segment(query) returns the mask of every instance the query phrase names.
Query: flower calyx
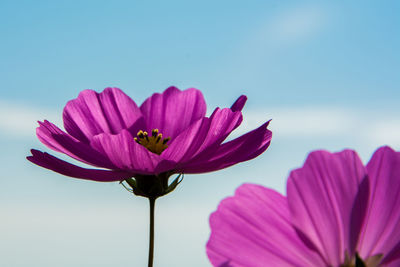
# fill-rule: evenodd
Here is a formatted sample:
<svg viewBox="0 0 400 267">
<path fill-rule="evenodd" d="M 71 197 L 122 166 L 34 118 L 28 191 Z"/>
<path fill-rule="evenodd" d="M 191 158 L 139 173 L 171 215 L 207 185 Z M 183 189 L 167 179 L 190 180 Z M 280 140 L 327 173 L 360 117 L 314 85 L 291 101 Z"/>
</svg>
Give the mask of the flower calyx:
<svg viewBox="0 0 400 267">
<path fill-rule="evenodd" d="M 128 191 L 136 195 L 141 196 L 148 198 L 153 199 L 163 196 L 173 191 L 182 181 L 184 177 L 183 173 L 178 174 L 178 175 L 171 183 L 167 182 L 173 173 L 162 173 L 158 175 L 136 175 L 135 177 L 129 178 L 125 180 L 120 182 Z M 127 186 L 123 183 L 124 181 L 129 185 Z"/>
<path fill-rule="evenodd" d="M 164 138 L 161 132 L 160 134 L 158 129 L 153 129 L 150 137 L 147 132 L 141 130 L 137 133 L 137 137 L 133 139 L 139 144 L 145 147 L 150 151 L 154 153 L 159 155 L 168 147 L 167 143 L 170 139 L 170 137 Z"/>
</svg>

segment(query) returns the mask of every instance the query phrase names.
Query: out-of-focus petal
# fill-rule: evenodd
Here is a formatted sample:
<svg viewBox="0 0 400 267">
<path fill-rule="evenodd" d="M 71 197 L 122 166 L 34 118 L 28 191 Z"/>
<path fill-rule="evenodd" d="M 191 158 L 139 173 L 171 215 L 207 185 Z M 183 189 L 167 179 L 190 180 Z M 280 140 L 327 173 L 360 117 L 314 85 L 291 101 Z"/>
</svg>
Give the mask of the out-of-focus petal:
<svg viewBox="0 0 400 267">
<path fill-rule="evenodd" d="M 371 187 L 371 195 L 368 212 L 360 241 L 360 252 L 361 256 L 365 257 L 376 254 L 383 253 L 384 257 L 383 262 L 393 259 L 388 259 L 386 254 L 391 253 L 396 246 L 400 239 L 400 152 L 396 152 L 388 147 L 382 147 L 376 151 L 369 162 L 366 167 L 370 179 Z M 393 253 L 391 257 L 400 256 L 400 246 L 397 246 L 397 253 Z"/>
<path fill-rule="evenodd" d="M 159 155 L 151 152 L 141 145 L 135 142 L 131 134 L 126 130 L 122 130 L 120 134 L 114 135 L 102 133 L 92 138 L 91 146 L 101 153 L 108 156 L 109 160 L 120 169 L 129 171 L 133 173 L 146 174 L 153 174 L 157 171 L 161 172 L 169 169 L 160 170 L 157 168 L 162 159 Z M 165 169 L 169 165 L 163 165 Z"/>
<path fill-rule="evenodd" d="M 123 129 L 131 128 L 133 132 L 136 132 L 144 127 L 144 124 L 141 112 L 133 100 L 118 88 L 106 88 L 103 92 L 99 93 L 92 90 L 85 90 L 81 92 L 77 98 L 68 102 L 65 107 L 63 113 L 64 126 L 67 132 L 76 138 L 84 142 L 89 143 L 93 136 L 102 133 L 118 134 Z"/>
<path fill-rule="evenodd" d="M 238 188 L 234 197 L 227 198 L 220 203 L 218 210 L 211 215 L 210 219 L 211 231 L 211 235 L 207 245 L 207 252 L 210 260 L 214 266 L 219 266 L 228 262 L 230 266 L 262 267 L 269 266 L 325 266 L 323 260 L 313 251 L 307 248 L 299 237 L 290 222 L 290 215 L 286 198 L 274 191 L 260 186 L 247 184 Z"/>
<path fill-rule="evenodd" d="M 359 235 L 360 227 L 356 227 L 360 222 L 364 218 L 358 218 L 356 222 L 351 221 L 355 219 L 354 212 L 360 216 L 365 215 L 365 211 L 368 201 L 368 194 L 358 194 L 359 187 L 366 175 L 366 171 L 356 152 L 348 150 L 334 154 L 324 151 L 311 152 L 302 168 L 292 171 L 288 180 L 287 187 L 288 202 L 292 216 L 292 222 L 312 243 L 325 259 L 329 266 L 338 266 L 344 262 L 345 250 L 353 255 L 357 239 Z M 365 203 L 365 205 L 358 205 L 358 210 L 353 212 L 353 206 L 356 200 L 357 203 Z"/>
<path fill-rule="evenodd" d="M 243 108 L 247 100 L 247 96 L 243 95 L 241 95 L 234 103 L 231 107 L 231 110 L 234 111 L 241 111 Z"/>
<path fill-rule="evenodd" d="M 221 109 L 217 108 L 210 118 L 204 118 L 194 123 L 174 139 L 166 150 L 162 153 L 162 157 L 182 164 L 198 156 L 199 155 L 208 151 L 215 151 L 224 139 L 239 125 L 242 120 L 242 116 L 240 112 L 233 112 L 230 108 Z"/>
<path fill-rule="evenodd" d="M 179 166 L 178 169 L 185 173 L 196 173 L 209 172 L 225 168 L 241 162 L 249 160 L 259 155 L 267 149 L 270 143 L 272 136 L 272 132 L 267 129 L 269 121 L 258 128 L 244 135 L 223 144 L 216 150 L 211 153 L 202 153 L 200 157 L 194 158 L 188 162 Z"/>
<path fill-rule="evenodd" d="M 104 155 L 98 152 L 91 147 L 87 144 L 82 142 L 67 134 L 60 129 L 55 125 L 46 120 L 43 122 L 39 122 L 39 126 L 36 130 L 37 135 L 40 141 L 48 147 L 54 150 L 65 154 L 79 161 L 95 166 L 107 168 L 114 169 L 115 167 Z"/>
<path fill-rule="evenodd" d="M 26 158 L 33 163 L 61 174 L 72 177 L 77 178 L 91 180 L 100 182 L 104 182 L 121 181 L 128 178 L 132 177 L 131 173 L 120 171 L 102 170 L 90 169 L 82 168 L 59 159 L 47 153 L 31 149 L 32 156 Z"/>
<path fill-rule="evenodd" d="M 389 267 L 396 267 L 400 266 L 400 258 L 397 257 L 396 260 L 394 260 L 389 262 L 385 262 L 381 263 L 385 265 L 382 266 Z"/>
<path fill-rule="evenodd" d="M 142 104 L 140 108 L 145 120 L 146 128 L 144 130 L 151 132 L 152 129 L 157 129 L 162 133 L 164 137 L 170 137 L 173 139 L 191 124 L 204 117 L 206 113 L 206 104 L 201 91 L 193 88 L 181 91 L 175 87 L 170 87 L 161 94 L 155 93 Z"/>
<path fill-rule="evenodd" d="M 384 266 L 396 267 L 400 266 L 400 241 L 399 241 L 392 247 L 390 247 L 390 250 L 383 253 L 383 258 L 381 263 L 385 265 Z"/>
</svg>

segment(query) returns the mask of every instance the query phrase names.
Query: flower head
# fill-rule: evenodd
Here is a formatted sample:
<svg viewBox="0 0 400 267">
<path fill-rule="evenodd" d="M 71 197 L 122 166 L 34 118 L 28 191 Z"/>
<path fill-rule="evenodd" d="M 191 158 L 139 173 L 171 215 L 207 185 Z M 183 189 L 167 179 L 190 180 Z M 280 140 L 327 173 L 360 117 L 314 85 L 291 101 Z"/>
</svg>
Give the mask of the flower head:
<svg viewBox="0 0 400 267">
<path fill-rule="evenodd" d="M 246 101 L 246 97 L 242 96 L 229 108 L 216 108 L 210 117 L 206 117 L 206 104 L 201 92 L 195 88 L 182 91 L 174 87 L 169 87 L 162 93 L 152 94 L 139 108 L 134 101 L 118 88 L 106 88 L 101 94 L 91 90 L 83 90 L 77 98 L 68 102 L 63 111 L 64 131 L 48 121 L 39 122 L 37 133 L 39 140 L 52 150 L 63 153 L 81 162 L 100 168 L 101 169 L 89 169 L 70 164 L 49 154 L 36 150 L 27 159 L 40 166 L 71 177 L 105 182 L 120 181 L 133 177 L 140 179 L 150 176 L 162 176 L 167 177 L 174 173 L 200 173 L 218 170 L 254 158 L 266 150 L 270 143 L 272 133 L 267 129 L 268 121 L 256 129 L 236 139 L 223 143 L 227 137 L 242 121 L 241 111 Z"/>
<path fill-rule="evenodd" d="M 336 267 L 365 266 L 369 267 L 382 266 L 400 266 L 400 152 L 396 152 L 388 147 L 382 147 L 376 151 L 367 165 L 363 165 L 355 151 L 348 150 L 338 153 L 331 153 L 324 151 L 311 152 L 302 168 L 292 171 L 287 182 L 287 198 L 277 192 L 262 186 L 247 184 L 238 188 L 235 195 L 222 201 L 217 210 L 210 218 L 212 232 L 207 247 L 207 253 L 214 266 L 244 266 L 248 267 L 267 266 L 332 266 Z"/>
</svg>

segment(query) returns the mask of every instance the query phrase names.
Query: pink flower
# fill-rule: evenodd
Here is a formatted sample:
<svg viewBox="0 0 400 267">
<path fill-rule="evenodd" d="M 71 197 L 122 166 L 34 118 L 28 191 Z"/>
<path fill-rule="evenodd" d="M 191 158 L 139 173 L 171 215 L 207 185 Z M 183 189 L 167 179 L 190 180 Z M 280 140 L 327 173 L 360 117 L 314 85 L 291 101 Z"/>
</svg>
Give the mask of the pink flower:
<svg viewBox="0 0 400 267">
<path fill-rule="evenodd" d="M 216 108 L 210 117 L 206 117 L 206 104 L 201 92 L 196 89 L 188 89 L 183 91 L 171 86 L 161 94 L 157 93 L 146 99 L 140 107 L 130 98 L 118 88 L 106 88 L 101 94 L 91 90 L 83 90 L 77 98 L 68 102 L 64 109 L 63 116 L 65 132 L 50 122 L 45 120 L 37 129 L 37 135 L 41 142 L 51 149 L 69 156 L 79 161 L 96 167 L 97 169 L 82 168 L 37 150 L 32 150 L 32 155 L 26 158 L 40 166 L 71 177 L 105 182 L 118 181 L 133 177 L 162 176 L 167 177 L 174 173 L 199 173 L 215 171 L 254 158 L 266 150 L 270 143 L 272 133 L 267 129 L 268 121 L 256 129 L 236 139 L 223 143 L 227 137 L 242 121 L 241 111 L 246 101 L 246 97 L 242 96 L 229 108 Z"/>
<path fill-rule="evenodd" d="M 248 267 L 283 266 L 338 266 L 342 267 L 359 266 L 400 266 L 400 152 L 396 152 L 388 147 L 382 147 L 376 151 L 367 165 L 363 165 L 355 151 L 347 150 L 337 153 L 331 153 L 324 151 L 311 152 L 302 168 L 292 171 L 287 182 L 287 198 L 275 191 L 256 185 L 247 184 L 238 188 L 234 196 L 223 200 L 210 218 L 212 232 L 207 245 L 207 253 L 214 266 L 244 266 Z"/>
</svg>

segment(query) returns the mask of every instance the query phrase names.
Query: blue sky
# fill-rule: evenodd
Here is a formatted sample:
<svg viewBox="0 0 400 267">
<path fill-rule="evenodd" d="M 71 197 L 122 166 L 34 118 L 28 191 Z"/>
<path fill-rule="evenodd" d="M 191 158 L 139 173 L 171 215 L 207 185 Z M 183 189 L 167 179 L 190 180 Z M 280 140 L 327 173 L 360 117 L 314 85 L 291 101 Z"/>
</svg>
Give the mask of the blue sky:
<svg viewBox="0 0 400 267">
<path fill-rule="evenodd" d="M 0 223 L 0 264 L 6 266 L 144 266 L 147 258 L 147 203 L 145 199 L 131 196 L 116 183 L 106 184 L 70 179 L 35 166 L 24 160 L 31 147 L 49 151 L 35 137 L 36 120 L 48 119 L 61 126 L 61 113 L 66 101 L 76 97 L 81 90 L 89 88 L 99 91 L 109 86 L 119 86 L 138 103 L 173 84 L 182 89 L 195 87 L 203 91 L 210 109 L 228 106 L 242 93 L 248 96 L 243 125 L 233 136 L 237 136 L 272 118 L 273 142 L 268 151 L 256 159 L 218 172 L 199 175 L 188 175 L 176 191 L 158 201 L 156 220 L 156 266 L 208 266 L 204 247 L 208 237 L 208 217 L 221 199 L 233 193 L 234 189 L 244 182 L 260 183 L 284 193 L 286 177 L 291 169 L 301 166 L 308 152 L 315 149 L 341 150 L 345 148 L 355 148 L 366 163 L 376 147 L 386 144 L 400 150 L 400 32 L 399 1 L 355 1 L 285 1 L 203 1 L 199 2 L 179 1 L 158 2 L 128 1 L 0 1 L 0 74 L 2 85 L 0 92 L 0 158 L 3 169 L 0 181 L 0 210 L 4 217 Z"/>
</svg>

